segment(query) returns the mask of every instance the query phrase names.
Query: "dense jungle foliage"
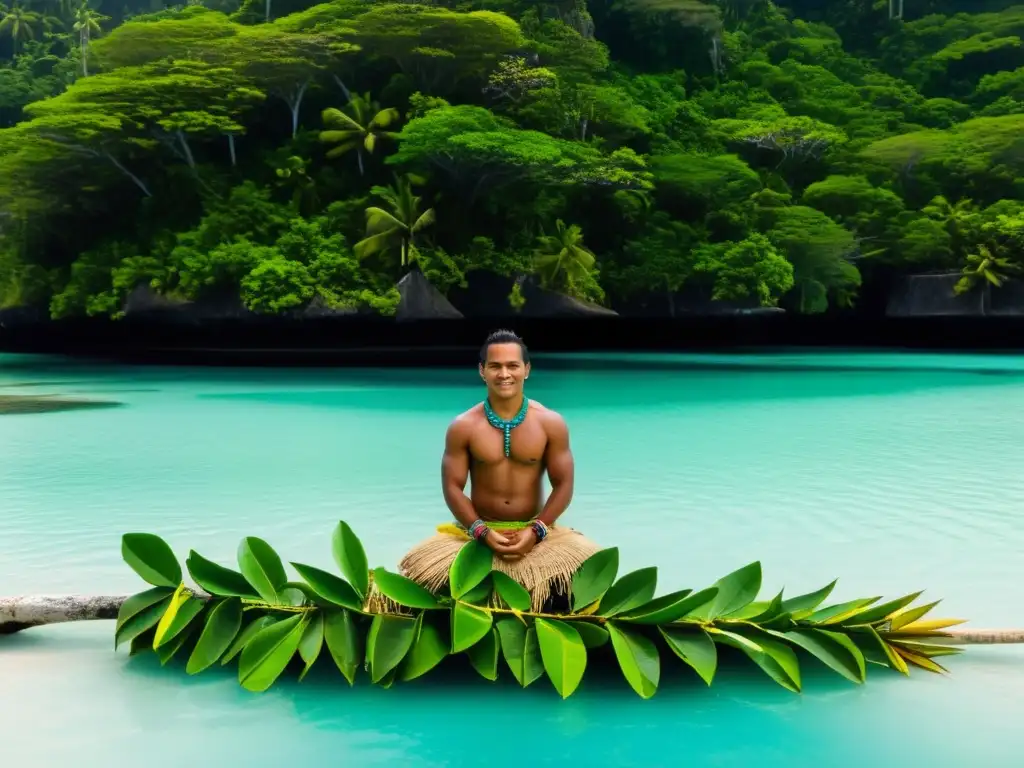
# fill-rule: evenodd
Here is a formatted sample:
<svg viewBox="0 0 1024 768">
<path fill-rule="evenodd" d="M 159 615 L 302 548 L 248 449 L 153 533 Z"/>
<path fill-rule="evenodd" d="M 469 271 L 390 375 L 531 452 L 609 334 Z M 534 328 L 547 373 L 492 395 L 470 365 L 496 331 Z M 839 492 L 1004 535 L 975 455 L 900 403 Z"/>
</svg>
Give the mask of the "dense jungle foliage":
<svg viewBox="0 0 1024 768">
<path fill-rule="evenodd" d="M 1024 5 L 1000 0 L 343 0 L 197 0 L 167 8 L 155 0 L 0 0 L 0 65 L 0 306 L 48 305 L 52 317 L 121 314 L 127 292 L 141 283 L 174 300 L 232 296 L 257 313 L 281 313 L 313 306 L 394 314 L 398 278 L 417 268 L 445 293 L 478 268 L 518 279 L 507 299 L 516 307 L 523 278 L 580 299 L 613 307 L 645 296 L 660 302 L 678 292 L 811 314 L 854 305 L 864 280 L 901 273 L 961 272 L 961 288 L 1003 281 L 1024 264 Z"/>
</svg>

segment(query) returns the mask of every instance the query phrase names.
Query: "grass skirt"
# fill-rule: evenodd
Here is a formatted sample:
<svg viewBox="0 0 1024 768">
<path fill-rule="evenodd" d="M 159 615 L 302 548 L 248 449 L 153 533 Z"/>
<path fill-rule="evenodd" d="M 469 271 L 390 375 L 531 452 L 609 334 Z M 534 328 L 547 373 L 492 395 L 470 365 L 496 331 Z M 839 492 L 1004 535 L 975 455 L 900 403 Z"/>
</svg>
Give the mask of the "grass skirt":
<svg viewBox="0 0 1024 768">
<path fill-rule="evenodd" d="M 567 611 L 571 600 L 571 582 L 574 574 L 581 564 L 601 548 L 577 531 L 570 528 L 551 526 L 545 540 L 537 543 L 525 557 L 508 561 L 494 553 L 492 569 L 505 573 L 526 588 L 530 594 L 534 611 L 551 610 L 554 605 Z M 416 545 L 404 556 L 399 565 L 399 572 L 436 595 L 447 587 L 450 567 L 461 548 L 471 539 L 460 527 L 451 524 L 438 527 L 439 532 Z"/>
</svg>

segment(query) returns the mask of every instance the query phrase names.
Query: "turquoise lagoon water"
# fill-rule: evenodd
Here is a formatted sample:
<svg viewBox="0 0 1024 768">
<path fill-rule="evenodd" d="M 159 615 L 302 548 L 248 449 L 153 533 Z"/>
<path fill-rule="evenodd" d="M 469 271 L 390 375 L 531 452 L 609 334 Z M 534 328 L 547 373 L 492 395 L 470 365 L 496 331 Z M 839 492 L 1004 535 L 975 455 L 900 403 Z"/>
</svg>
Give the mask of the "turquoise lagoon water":
<svg viewBox="0 0 1024 768">
<path fill-rule="evenodd" d="M 756 558 L 765 566 L 764 593 L 808 591 L 839 577 L 835 600 L 924 590 L 946 615 L 968 617 L 975 626 L 1024 626 L 1024 358 L 791 354 L 746 356 L 537 358 L 528 393 L 567 416 L 577 463 L 577 494 L 565 519 L 603 544 L 621 546 L 623 570 L 657 564 L 661 591 L 701 586 Z M 950 661 L 951 677 L 918 673 L 910 679 L 873 667 L 866 686 L 854 686 L 806 658 L 802 695 L 787 693 L 745 663 L 725 665 L 711 689 L 669 658 L 658 696 L 642 702 L 615 673 L 588 678 L 574 697 L 562 702 L 543 679 L 524 692 L 505 675 L 496 685 L 457 671 L 388 690 L 346 685 L 327 666 L 300 684 L 289 678 L 260 696 L 242 691 L 229 667 L 189 678 L 182 668 L 112 650 L 112 623 L 37 628 L 0 641 L 0 753 L 6 766 L 270 766 L 311 764 L 364 766 L 583 765 L 798 766 L 1017 765 L 1024 743 L 1024 649 L 980 647 Z M 242 535 L 264 536 L 287 558 L 331 567 L 329 535 L 339 517 L 350 521 L 365 540 L 373 563 L 393 566 L 406 548 L 447 517 L 437 482 L 443 434 L 449 419 L 482 396 L 475 370 L 367 370 L 273 371 L 118 367 L 0 356 L 0 394 L 51 392 L 117 399 L 118 409 L 0 417 L 0 593 L 125 593 L 143 588 L 119 556 L 119 536 L 130 529 L 163 535 L 183 558 L 190 548 L 230 565 Z"/>
</svg>

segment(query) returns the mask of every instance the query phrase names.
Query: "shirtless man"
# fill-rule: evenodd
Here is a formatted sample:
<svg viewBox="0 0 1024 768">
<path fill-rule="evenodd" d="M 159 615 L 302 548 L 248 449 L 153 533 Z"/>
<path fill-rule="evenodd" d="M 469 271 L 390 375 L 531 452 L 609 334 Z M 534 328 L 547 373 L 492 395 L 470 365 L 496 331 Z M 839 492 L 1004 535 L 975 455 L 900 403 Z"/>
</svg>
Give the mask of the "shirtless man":
<svg viewBox="0 0 1024 768">
<path fill-rule="evenodd" d="M 443 496 L 451 513 L 471 534 L 507 561 L 528 555 L 570 504 L 573 495 L 574 467 L 567 426 L 560 414 L 524 397 L 524 384 L 530 373 L 529 352 L 520 338 L 510 331 L 498 331 L 490 335 L 481 349 L 479 373 L 486 385 L 487 399 L 458 416 L 447 429 L 442 465 Z M 488 528 L 487 522 L 524 522 L 534 520 L 533 524 L 517 531 Z M 544 503 L 542 477 L 546 469 L 553 490 Z M 471 479 L 471 497 L 464 494 L 467 479 Z"/>
</svg>

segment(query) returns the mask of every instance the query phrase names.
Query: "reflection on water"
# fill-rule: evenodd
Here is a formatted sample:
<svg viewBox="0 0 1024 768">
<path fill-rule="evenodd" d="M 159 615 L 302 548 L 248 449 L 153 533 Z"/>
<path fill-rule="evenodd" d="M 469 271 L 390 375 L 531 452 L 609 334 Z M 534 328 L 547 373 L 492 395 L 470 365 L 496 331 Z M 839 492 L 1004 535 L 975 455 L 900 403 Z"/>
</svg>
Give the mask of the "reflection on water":
<svg viewBox="0 0 1024 768">
<path fill-rule="evenodd" d="M 657 564 L 660 591 L 701 587 L 753 559 L 764 564 L 764 593 L 809 591 L 839 577 L 834 600 L 926 590 L 924 599 L 944 599 L 936 612 L 989 626 L 1024 625 L 1024 523 L 1024 368 L 1018 358 L 953 358 L 926 361 L 928 370 L 768 370 L 764 359 L 745 372 L 720 368 L 703 366 L 603 370 L 538 360 L 530 394 L 567 415 L 577 462 L 577 493 L 567 518 L 599 542 L 620 546 L 623 571 Z M 28 765 L 271 765 L 328 760 L 363 766 L 437 766 L 587 763 L 597 765 L 840 766 L 927 764 L 1013 765 L 1024 744 L 1018 723 L 1024 714 L 1024 652 L 1015 648 L 974 648 L 949 662 L 951 678 L 918 673 L 909 679 L 875 667 L 860 688 L 805 658 L 801 696 L 780 689 L 744 660 L 725 664 L 711 689 L 668 656 L 660 691 L 650 702 L 637 698 L 614 669 L 587 679 L 578 694 L 563 703 L 544 680 L 520 691 L 510 679 L 488 684 L 465 666 L 387 691 L 361 684 L 349 689 L 327 659 L 300 685 L 292 677 L 261 696 L 240 689 L 232 666 L 189 678 L 179 666 L 113 652 L 109 623 L 37 629 L 0 641 L 1 737 L 33 733 L 32 743 L 5 739 L 5 754 Z M 104 367 L 48 361 L 0 367 L 4 393 L 118 391 L 125 408 L 0 419 L 0 592 L 136 592 L 141 583 L 119 558 L 121 532 L 142 529 L 163 534 L 183 560 L 189 549 L 229 565 L 243 535 L 262 535 L 287 559 L 331 568 L 330 533 L 339 517 L 350 521 L 364 540 L 373 565 L 390 565 L 446 515 L 439 489 L 439 454 L 447 421 L 481 396 L 475 371 L 272 371 Z M 855 367 L 908 367 L 903 357 L 883 357 Z"/>
</svg>

